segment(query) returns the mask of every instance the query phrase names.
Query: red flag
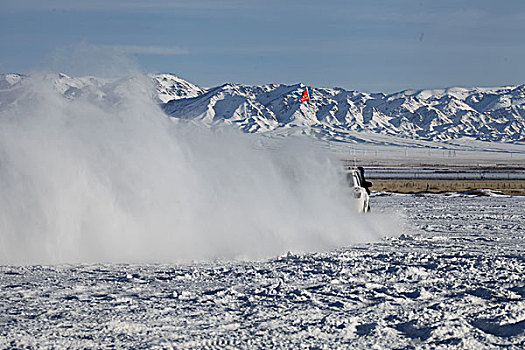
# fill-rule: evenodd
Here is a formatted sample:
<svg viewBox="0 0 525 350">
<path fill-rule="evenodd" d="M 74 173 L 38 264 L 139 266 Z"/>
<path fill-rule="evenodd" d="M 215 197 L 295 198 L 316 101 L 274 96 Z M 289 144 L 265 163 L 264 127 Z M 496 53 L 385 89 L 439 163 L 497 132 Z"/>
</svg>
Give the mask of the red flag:
<svg viewBox="0 0 525 350">
<path fill-rule="evenodd" d="M 302 93 L 300 100 L 301 103 L 306 101 L 310 100 L 308 89 L 309 88 L 305 88 L 305 89 Z"/>
</svg>

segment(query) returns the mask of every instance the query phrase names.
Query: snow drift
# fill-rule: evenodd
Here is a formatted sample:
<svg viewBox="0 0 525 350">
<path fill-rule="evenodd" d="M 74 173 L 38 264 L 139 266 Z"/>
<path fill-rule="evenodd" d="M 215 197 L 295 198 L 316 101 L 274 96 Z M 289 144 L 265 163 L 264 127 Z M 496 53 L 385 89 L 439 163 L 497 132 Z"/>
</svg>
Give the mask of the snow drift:
<svg viewBox="0 0 525 350">
<path fill-rule="evenodd" d="M 115 262 L 168 262 L 196 259 L 225 258 L 259 258 L 291 251 L 321 250 L 372 239 L 380 235 L 382 221 L 369 216 L 364 221 L 353 213 L 351 196 L 340 164 L 305 140 L 298 139 L 276 143 L 270 150 L 259 146 L 261 139 L 255 135 L 247 135 L 228 128 L 212 130 L 169 119 L 155 101 L 150 79 L 140 76 L 117 79 L 99 79 L 80 93 L 69 86 L 67 91 L 60 91 L 56 81 L 45 74 L 36 74 L 15 83 L 20 87 L 9 91 L 11 97 L 0 113 L 0 263 Z"/>
</svg>

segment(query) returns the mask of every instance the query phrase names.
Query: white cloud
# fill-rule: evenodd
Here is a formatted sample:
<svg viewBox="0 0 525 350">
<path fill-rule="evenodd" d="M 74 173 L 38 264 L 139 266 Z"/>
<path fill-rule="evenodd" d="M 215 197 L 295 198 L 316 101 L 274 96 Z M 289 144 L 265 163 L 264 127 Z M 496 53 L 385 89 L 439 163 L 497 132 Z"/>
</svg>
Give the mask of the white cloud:
<svg viewBox="0 0 525 350">
<path fill-rule="evenodd" d="M 188 49 L 175 46 L 151 46 L 129 45 L 110 45 L 108 46 L 101 46 L 103 47 L 112 49 L 127 54 L 157 55 L 185 55 L 190 53 Z"/>
</svg>

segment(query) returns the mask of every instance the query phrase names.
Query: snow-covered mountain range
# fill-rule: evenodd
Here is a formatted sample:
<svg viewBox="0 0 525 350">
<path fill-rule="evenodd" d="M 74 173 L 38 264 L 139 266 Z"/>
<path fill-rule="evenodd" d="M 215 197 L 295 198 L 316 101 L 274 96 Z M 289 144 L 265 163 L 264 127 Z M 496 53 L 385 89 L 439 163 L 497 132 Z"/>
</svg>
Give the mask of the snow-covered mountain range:
<svg viewBox="0 0 525 350">
<path fill-rule="evenodd" d="M 321 138 L 336 141 L 350 141 L 348 131 L 366 131 L 415 139 L 443 141 L 466 137 L 486 141 L 525 141 L 525 85 L 490 88 L 454 88 L 434 90 L 408 90 L 388 95 L 381 93 L 367 93 L 336 88 L 310 88 L 311 100 L 301 104 L 299 98 L 305 86 L 301 84 L 291 85 L 278 85 L 248 86 L 237 84 L 225 84 L 219 87 L 209 89 L 204 93 L 192 98 L 171 100 L 163 106 L 168 115 L 178 118 L 197 119 L 209 124 L 228 123 L 237 125 L 246 132 L 264 132 L 282 129 L 296 129 L 301 133 L 312 133 Z"/>
<path fill-rule="evenodd" d="M 154 97 L 167 114 L 174 118 L 197 121 L 210 125 L 232 124 L 249 133 L 263 133 L 280 135 L 309 134 L 326 141 L 355 142 L 356 131 L 380 135 L 390 135 L 414 140 L 447 141 L 465 138 L 483 141 L 515 142 L 525 142 L 525 85 L 490 88 L 456 88 L 428 90 L 407 90 L 391 94 L 350 91 L 340 88 L 321 88 L 309 87 L 311 101 L 300 103 L 299 98 L 306 85 L 299 84 L 292 85 L 274 84 L 255 86 L 231 84 L 205 89 L 197 86 L 173 74 L 150 74 L 154 89 Z M 68 98 L 87 93 L 102 93 L 119 85 L 119 81 L 92 77 L 73 78 L 63 74 L 52 75 L 57 90 Z M 16 74 L 2 74 L 0 78 L 0 109 L 16 100 L 12 92 L 21 87 L 24 76 Z"/>
</svg>

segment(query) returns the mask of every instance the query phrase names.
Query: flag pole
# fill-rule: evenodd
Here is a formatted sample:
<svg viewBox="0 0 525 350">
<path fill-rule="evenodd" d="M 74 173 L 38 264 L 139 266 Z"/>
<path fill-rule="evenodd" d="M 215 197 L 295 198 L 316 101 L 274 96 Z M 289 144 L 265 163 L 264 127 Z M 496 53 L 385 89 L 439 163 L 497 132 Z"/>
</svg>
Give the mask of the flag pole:
<svg viewBox="0 0 525 350">
<path fill-rule="evenodd" d="M 310 92 L 308 88 L 309 87 L 306 87 L 307 97 L 308 95 L 308 100 L 304 101 L 307 103 L 308 114 L 310 118 L 312 115 L 310 104 L 310 100 L 311 100 L 310 96 Z"/>
<path fill-rule="evenodd" d="M 305 87 L 305 89 L 302 94 L 300 99 L 300 103 L 306 102 L 307 104 L 307 115 L 310 115 L 310 117 L 312 113 L 311 110 L 310 105 L 308 102 L 310 99 L 309 90 L 308 92 L 308 87 Z"/>
<path fill-rule="evenodd" d="M 308 101 L 305 102 L 308 103 L 308 114 L 310 114 L 310 119 L 312 116 L 312 109 L 310 107 L 310 91 L 308 91 L 308 87 L 307 85 L 306 90 L 308 94 Z"/>
</svg>

